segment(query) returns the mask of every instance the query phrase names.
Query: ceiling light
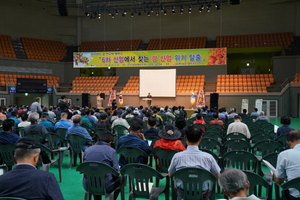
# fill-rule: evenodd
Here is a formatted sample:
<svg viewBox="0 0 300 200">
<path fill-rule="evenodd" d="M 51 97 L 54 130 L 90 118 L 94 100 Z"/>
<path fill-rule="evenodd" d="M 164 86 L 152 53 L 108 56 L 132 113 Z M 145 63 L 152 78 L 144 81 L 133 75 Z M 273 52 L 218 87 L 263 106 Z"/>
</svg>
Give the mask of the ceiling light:
<svg viewBox="0 0 300 200">
<path fill-rule="evenodd" d="M 165 15 L 167 15 L 167 11 L 165 9 L 164 14 Z"/>
<path fill-rule="evenodd" d="M 150 13 L 149 10 L 147 15 L 149 16 L 147 17 L 150 17 Z"/>
<path fill-rule="evenodd" d="M 159 16 L 159 11 L 156 11 L 156 16 Z"/>
<path fill-rule="evenodd" d="M 83 13 L 88 17 L 91 15 L 87 12 Z"/>
<path fill-rule="evenodd" d="M 132 11 L 131 16 L 132 17 L 134 17 L 134 13 Z"/>
<path fill-rule="evenodd" d="M 115 15 L 118 15 L 119 13 L 117 9 Z"/>
<path fill-rule="evenodd" d="M 111 15 L 114 20 L 114 14 L 111 14 Z"/>
</svg>

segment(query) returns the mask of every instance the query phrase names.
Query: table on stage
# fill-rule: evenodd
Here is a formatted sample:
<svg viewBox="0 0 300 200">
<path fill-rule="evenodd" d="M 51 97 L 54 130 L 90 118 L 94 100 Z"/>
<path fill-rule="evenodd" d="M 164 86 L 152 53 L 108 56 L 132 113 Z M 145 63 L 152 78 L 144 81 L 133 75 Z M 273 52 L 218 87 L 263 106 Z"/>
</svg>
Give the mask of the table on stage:
<svg viewBox="0 0 300 200">
<path fill-rule="evenodd" d="M 151 103 L 152 99 L 153 98 L 144 98 L 141 100 L 146 101 L 146 106 L 148 106 L 149 107 Z"/>
</svg>

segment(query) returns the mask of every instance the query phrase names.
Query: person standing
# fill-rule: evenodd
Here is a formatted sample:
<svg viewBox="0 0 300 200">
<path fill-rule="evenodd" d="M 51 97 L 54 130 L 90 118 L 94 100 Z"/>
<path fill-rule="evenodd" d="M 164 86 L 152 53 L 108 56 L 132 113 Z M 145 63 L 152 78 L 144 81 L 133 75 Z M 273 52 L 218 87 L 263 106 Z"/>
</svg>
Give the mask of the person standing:
<svg viewBox="0 0 300 200">
<path fill-rule="evenodd" d="M 62 95 L 61 98 L 61 100 L 58 105 L 59 107 L 61 112 L 68 112 L 69 106 L 70 106 L 69 102 L 69 98 L 68 100 L 65 95 Z"/>
<path fill-rule="evenodd" d="M 150 107 L 152 102 L 152 100 L 147 100 L 147 104 L 149 108 Z M 148 93 L 147 98 L 152 99 L 152 97 L 150 93 Z"/>
<path fill-rule="evenodd" d="M 36 112 L 38 112 L 40 115 L 42 113 L 42 109 L 40 103 L 40 98 L 36 98 L 35 100 L 36 101 L 32 103 L 30 107 L 30 111 L 31 113 Z"/>
</svg>

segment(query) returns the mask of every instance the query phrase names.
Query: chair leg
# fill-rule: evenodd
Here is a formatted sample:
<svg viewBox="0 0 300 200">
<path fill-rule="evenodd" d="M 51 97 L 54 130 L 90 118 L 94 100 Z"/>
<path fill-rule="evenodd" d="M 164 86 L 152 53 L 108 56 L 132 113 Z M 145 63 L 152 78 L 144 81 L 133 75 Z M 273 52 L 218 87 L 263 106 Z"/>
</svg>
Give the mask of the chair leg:
<svg viewBox="0 0 300 200">
<path fill-rule="evenodd" d="M 70 163 L 69 167 L 71 170 L 72 166 L 73 158 L 73 153 L 74 155 L 73 151 L 70 151 Z"/>
<path fill-rule="evenodd" d="M 84 200 L 91 200 L 91 194 L 90 194 L 87 192 L 85 192 Z"/>
<path fill-rule="evenodd" d="M 59 151 L 58 156 L 58 166 L 59 170 L 58 168 L 59 172 L 59 181 L 62 182 L 62 164 L 63 154 L 64 152 L 63 151 Z"/>
</svg>

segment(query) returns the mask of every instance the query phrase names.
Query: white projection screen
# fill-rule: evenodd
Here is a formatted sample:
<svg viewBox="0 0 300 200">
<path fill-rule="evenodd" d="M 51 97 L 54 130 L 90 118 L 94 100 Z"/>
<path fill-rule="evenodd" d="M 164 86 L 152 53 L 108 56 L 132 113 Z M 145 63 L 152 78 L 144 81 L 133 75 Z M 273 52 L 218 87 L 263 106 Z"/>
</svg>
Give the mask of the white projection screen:
<svg viewBox="0 0 300 200">
<path fill-rule="evenodd" d="M 142 97 L 146 97 L 149 93 L 154 97 L 176 97 L 176 69 L 162 69 L 156 70 L 142 69 L 139 71 L 140 75 L 140 92 L 139 96 Z"/>
</svg>

